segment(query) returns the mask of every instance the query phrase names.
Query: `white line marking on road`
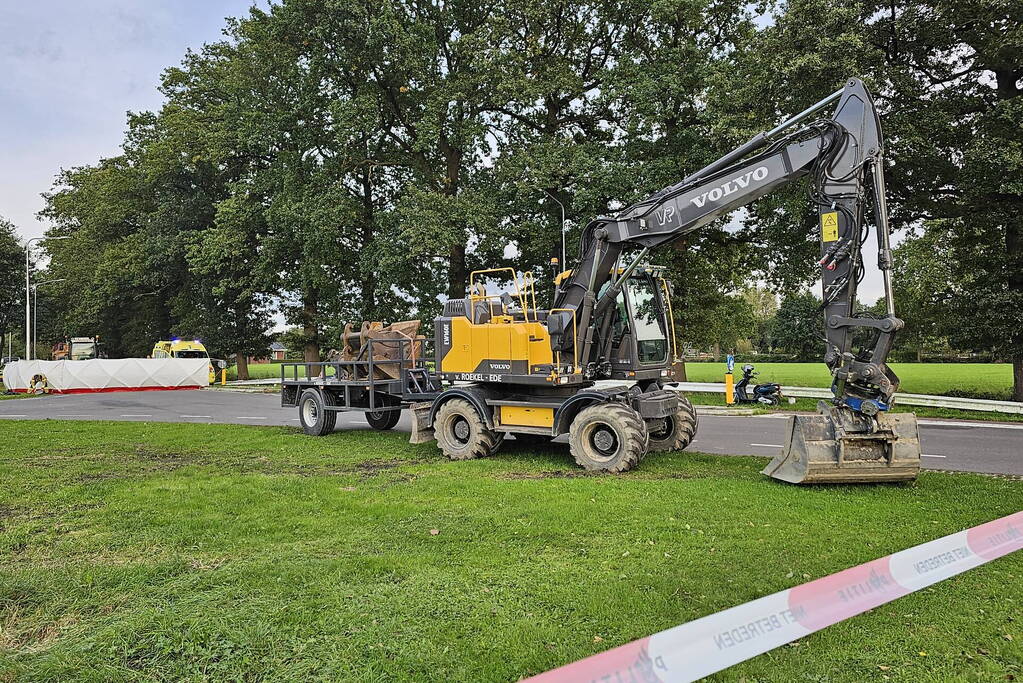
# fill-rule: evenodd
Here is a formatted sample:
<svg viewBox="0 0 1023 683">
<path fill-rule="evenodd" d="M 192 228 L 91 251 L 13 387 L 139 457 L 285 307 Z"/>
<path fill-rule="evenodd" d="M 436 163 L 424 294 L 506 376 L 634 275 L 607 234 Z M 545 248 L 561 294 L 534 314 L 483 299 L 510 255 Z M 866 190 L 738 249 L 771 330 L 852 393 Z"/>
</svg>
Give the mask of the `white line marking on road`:
<svg viewBox="0 0 1023 683">
<path fill-rule="evenodd" d="M 781 448 L 784 446 L 775 444 L 756 443 L 752 443 L 749 445 L 753 446 L 766 447 L 777 448 Z"/>
<path fill-rule="evenodd" d="M 179 417 L 186 418 L 199 418 L 212 419 L 212 416 L 206 415 L 182 415 Z"/>
<path fill-rule="evenodd" d="M 949 456 L 941 455 L 935 455 L 921 454 L 921 457 L 936 458 L 945 458 Z"/>
<path fill-rule="evenodd" d="M 53 415 L 50 417 L 56 418 L 85 417 L 92 417 L 92 414 L 61 414 L 59 415 Z"/>
<path fill-rule="evenodd" d="M 1019 430 L 1023 430 L 1023 424 L 982 423 L 972 422 L 960 422 L 948 421 L 926 420 L 921 419 L 917 422 L 923 425 L 950 426 L 972 428 L 1002 429 Z"/>
<path fill-rule="evenodd" d="M 122 417 L 152 417 L 152 415 L 150 414 L 123 414 L 119 416 Z"/>
<path fill-rule="evenodd" d="M 0 415 L 0 417 L 17 418 L 28 417 L 28 415 L 24 414 L 7 414 L 5 415 Z"/>
<path fill-rule="evenodd" d="M 237 420 L 238 419 L 244 419 L 263 420 L 268 419 L 267 417 L 263 416 L 238 416 Z"/>
</svg>

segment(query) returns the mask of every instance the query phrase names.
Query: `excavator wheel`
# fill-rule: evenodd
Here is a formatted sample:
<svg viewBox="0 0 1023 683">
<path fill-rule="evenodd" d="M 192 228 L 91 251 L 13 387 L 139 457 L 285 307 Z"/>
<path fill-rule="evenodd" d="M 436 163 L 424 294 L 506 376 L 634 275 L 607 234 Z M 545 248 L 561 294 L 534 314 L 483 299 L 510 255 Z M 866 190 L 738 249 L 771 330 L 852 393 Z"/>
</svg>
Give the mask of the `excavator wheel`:
<svg viewBox="0 0 1023 683">
<path fill-rule="evenodd" d="M 649 450 L 654 452 L 663 451 L 683 450 L 692 442 L 695 437 L 698 427 L 698 417 L 695 409 L 690 401 L 686 397 L 679 395 L 679 408 L 675 414 L 663 419 L 650 431 Z"/>
<path fill-rule="evenodd" d="M 398 422 L 402 412 L 396 408 L 391 410 L 369 411 L 364 413 L 366 421 L 373 429 L 383 431 L 392 429 Z M 387 401 L 388 404 L 394 405 L 394 401 Z"/>
<path fill-rule="evenodd" d="M 489 429 L 475 408 L 467 401 L 463 399 L 453 398 L 442 405 L 437 411 L 433 426 L 435 437 L 442 452 L 451 460 L 468 460 L 492 455 L 500 446 L 505 435 Z"/>
<path fill-rule="evenodd" d="M 581 410 L 571 423 L 569 441 L 571 453 L 578 464 L 588 470 L 618 473 L 626 471 L 637 465 L 647 451 L 649 436 L 645 423 L 637 411 L 628 406 L 616 403 L 603 403 L 590 406 Z"/>
<path fill-rule="evenodd" d="M 333 397 L 327 392 L 319 392 L 313 389 L 307 389 L 301 394 L 298 405 L 300 422 L 305 433 L 312 436 L 322 436 L 332 433 L 336 427 L 337 412 L 324 409 L 326 405 L 334 405 Z"/>
</svg>

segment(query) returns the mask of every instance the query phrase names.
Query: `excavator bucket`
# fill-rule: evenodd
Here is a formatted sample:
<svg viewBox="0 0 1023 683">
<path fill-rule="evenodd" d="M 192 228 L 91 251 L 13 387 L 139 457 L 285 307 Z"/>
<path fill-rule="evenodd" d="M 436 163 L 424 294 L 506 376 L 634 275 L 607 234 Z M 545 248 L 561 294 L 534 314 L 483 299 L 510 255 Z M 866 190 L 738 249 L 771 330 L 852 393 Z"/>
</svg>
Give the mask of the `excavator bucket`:
<svg viewBox="0 0 1023 683">
<path fill-rule="evenodd" d="M 342 337 L 342 349 L 337 356 L 342 360 L 368 360 L 369 341 L 373 341 L 373 359 L 377 364 L 374 368 L 374 379 L 399 379 L 401 375 L 401 366 L 396 361 L 422 357 L 422 344 L 423 338 L 418 335 L 420 320 L 408 320 L 385 325 L 381 322 L 363 322 L 359 332 L 353 331 L 351 323 L 346 324 Z"/>
<path fill-rule="evenodd" d="M 431 413 L 432 403 L 428 402 L 415 403 L 411 406 L 412 414 L 412 429 L 409 443 L 414 444 L 426 443 L 435 440 L 435 432 L 429 418 Z"/>
<path fill-rule="evenodd" d="M 761 473 L 794 484 L 891 482 L 914 480 L 919 472 L 921 454 L 918 427 L 915 415 L 880 413 L 872 418 L 843 407 L 838 407 L 822 402 L 818 404 L 819 415 L 790 417 L 783 451 Z"/>
</svg>

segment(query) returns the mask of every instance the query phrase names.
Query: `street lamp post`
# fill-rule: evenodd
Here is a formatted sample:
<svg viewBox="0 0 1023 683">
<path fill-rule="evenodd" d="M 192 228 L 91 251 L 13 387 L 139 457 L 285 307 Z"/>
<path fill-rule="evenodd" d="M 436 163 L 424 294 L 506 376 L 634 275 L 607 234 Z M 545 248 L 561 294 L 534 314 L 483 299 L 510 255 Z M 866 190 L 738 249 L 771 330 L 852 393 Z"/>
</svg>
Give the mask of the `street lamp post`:
<svg viewBox="0 0 1023 683">
<path fill-rule="evenodd" d="M 65 281 L 67 278 L 60 278 L 37 283 L 32 285 L 32 305 L 33 309 L 32 322 L 32 356 L 34 354 L 37 343 L 37 334 L 38 312 L 37 298 L 38 288 L 41 286 Z"/>
<path fill-rule="evenodd" d="M 32 312 L 31 293 L 31 280 L 30 282 L 31 269 L 30 256 L 32 243 L 36 241 L 45 240 L 70 239 L 70 236 L 58 236 L 50 237 L 45 236 L 27 239 L 25 247 L 25 268 L 26 272 L 25 281 L 25 307 L 26 315 L 25 319 L 26 349 L 25 353 L 26 359 L 31 360 L 31 316 Z"/>
<path fill-rule="evenodd" d="M 553 195 L 544 188 L 544 193 L 559 205 L 561 209 L 562 218 L 561 229 L 561 240 L 562 244 L 561 257 L 561 268 L 563 269 L 567 268 L 566 257 L 566 229 L 565 206 Z"/>
</svg>

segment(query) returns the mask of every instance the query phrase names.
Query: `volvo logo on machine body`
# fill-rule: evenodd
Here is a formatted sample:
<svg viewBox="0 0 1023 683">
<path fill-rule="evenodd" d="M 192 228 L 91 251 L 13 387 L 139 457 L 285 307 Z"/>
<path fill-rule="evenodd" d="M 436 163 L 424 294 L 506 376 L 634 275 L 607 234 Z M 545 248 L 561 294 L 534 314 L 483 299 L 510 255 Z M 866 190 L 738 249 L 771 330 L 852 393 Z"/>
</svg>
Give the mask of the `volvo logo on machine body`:
<svg viewBox="0 0 1023 683">
<path fill-rule="evenodd" d="M 749 186 L 752 181 L 759 181 L 763 180 L 767 177 L 769 172 L 767 166 L 760 166 L 727 181 L 716 187 L 702 193 L 700 196 L 691 198 L 691 202 L 700 208 L 704 207 L 707 201 L 716 202 L 723 198 Z"/>
</svg>

